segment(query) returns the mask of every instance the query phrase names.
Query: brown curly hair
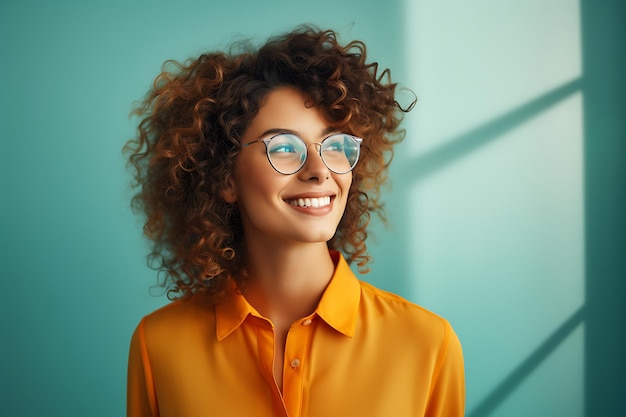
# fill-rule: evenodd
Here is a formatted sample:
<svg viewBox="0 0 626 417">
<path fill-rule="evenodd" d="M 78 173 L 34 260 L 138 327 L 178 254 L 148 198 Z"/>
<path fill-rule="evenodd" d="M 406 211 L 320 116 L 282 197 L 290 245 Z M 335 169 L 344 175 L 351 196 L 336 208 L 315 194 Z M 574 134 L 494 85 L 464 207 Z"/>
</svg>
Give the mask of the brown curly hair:
<svg viewBox="0 0 626 417">
<path fill-rule="evenodd" d="M 273 38 L 256 50 L 249 46 L 238 45 L 239 51 L 208 53 L 182 64 L 168 60 L 145 98 L 133 113 L 140 118 L 137 137 L 127 142 L 124 149 L 134 170 L 135 185 L 139 190 L 133 198 L 133 208 L 145 215 L 144 234 L 154 242 L 149 258 L 149 265 L 165 274 L 162 285 L 166 287 L 170 298 L 186 298 L 197 292 L 206 292 L 214 302 L 222 295 L 229 276 L 241 286 L 246 278 L 246 259 L 241 221 L 235 205 L 226 202 L 221 198 L 241 147 L 240 138 L 258 111 L 268 93 L 279 87 L 289 86 L 305 94 L 313 107 L 318 108 L 328 120 L 352 134 L 364 138 L 360 159 L 353 172 L 353 179 L 345 211 L 335 236 L 328 243 L 329 248 L 342 251 L 349 262 L 355 261 L 363 272 L 370 257 L 366 252 L 367 227 L 372 213 L 383 214 L 379 199 L 381 186 L 387 179 L 387 168 L 393 155 L 392 146 L 403 138 L 404 132 L 399 129 L 402 113 L 410 110 L 415 102 L 404 108 L 395 100 L 396 84 L 391 82 L 388 68 L 379 74 L 377 63 L 367 63 L 365 44 L 357 40 L 341 46 L 335 32 L 304 26 L 281 36 Z"/>
</svg>

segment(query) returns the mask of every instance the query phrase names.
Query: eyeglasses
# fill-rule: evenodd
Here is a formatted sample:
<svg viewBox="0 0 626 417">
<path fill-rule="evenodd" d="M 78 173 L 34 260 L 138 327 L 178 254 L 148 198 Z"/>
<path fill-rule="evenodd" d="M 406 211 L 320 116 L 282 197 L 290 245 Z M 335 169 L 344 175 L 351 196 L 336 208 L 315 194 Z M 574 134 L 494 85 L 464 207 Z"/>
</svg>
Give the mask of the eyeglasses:
<svg viewBox="0 0 626 417">
<path fill-rule="evenodd" d="M 323 162 L 330 171 L 339 174 L 349 173 L 356 165 L 359 158 L 362 139 L 354 136 L 342 133 L 330 135 L 320 142 L 305 143 L 299 136 L 289 133 L 281 133 L 268 138 L 257 140 L 243 144 L 242 148 L 258 142 L 263 142 L 266 147 L 267 157 L 272 167 L 278 172 L 285 175 L 290 175 L 299 171 L 304 165 L 308 156 L 308 145 L 314 145 L 318 147 L 319 154 Z"/>
</svg>

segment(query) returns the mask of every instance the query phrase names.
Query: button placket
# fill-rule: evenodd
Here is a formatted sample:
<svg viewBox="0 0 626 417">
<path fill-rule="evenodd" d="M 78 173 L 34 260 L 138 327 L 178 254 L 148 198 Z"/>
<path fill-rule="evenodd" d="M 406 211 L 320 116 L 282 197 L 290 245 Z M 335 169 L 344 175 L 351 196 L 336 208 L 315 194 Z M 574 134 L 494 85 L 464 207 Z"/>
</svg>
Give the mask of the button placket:
<svg viewBox="0 0 626 417">
<path fill-rule="evenodd" d="M 303 397 L 303 381 L 307 374 L 305 366 L 307 365 L 308 351 L 312 333 L 315 327 L 311 318 L 301 320 L 299 323 L 294 323 L 289 331 L 285 348 L 285 353 L 283 389 L 283 398 L 289 415 L 297 416 L 300 415 Z"/>
</svg>

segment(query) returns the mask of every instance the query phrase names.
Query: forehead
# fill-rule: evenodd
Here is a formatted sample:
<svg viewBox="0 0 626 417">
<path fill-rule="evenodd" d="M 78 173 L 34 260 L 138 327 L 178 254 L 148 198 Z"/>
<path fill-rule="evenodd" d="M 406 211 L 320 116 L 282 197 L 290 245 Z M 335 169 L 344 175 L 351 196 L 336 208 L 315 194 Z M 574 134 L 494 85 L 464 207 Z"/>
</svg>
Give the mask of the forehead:
<svg viewBox="0 0 626 417">
<path fill-rule="evenodd" d="M 269 92 L 263 101 L 256 115 L 248 126 L 243 136 L 247 139 L 256 139 L 266 132 L 274 132 L 282 130 L 296 132 L 301 136 L 317 138 L 327 132 L 332 123 L 325 118 L 319 109 L 308 105 L 306 95 L 292 88 L 282 87 Z"/>
</svg>

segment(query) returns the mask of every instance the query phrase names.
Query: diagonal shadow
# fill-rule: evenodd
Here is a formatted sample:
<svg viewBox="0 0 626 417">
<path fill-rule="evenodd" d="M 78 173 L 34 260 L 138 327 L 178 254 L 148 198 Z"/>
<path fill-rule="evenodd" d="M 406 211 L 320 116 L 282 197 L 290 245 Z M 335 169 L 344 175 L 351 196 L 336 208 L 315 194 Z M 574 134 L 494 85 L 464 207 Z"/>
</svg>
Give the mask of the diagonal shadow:
<svg viewBox="0 0 626 417">
<path fill-rule="evenodd" d="M 487 396 L 466 416 L 468 417 L 484 417 L 488 415 L 499 405 L 549 356 L 584 320 L 585 314 L 585 305 L 583 305 L 554 332 L 529 356 L 512 372 L 498 385 L 498 387 Z"/>
<path fill-rule="evenodd" d="M 581 89 L 582 79 L 578 78 L 552 90 L 485 124 L 467 132 L 428 152 L 413 159 L 402 165 L 400 169 L 407 181 L 422 179 L 460 158 L 493 141 L 506 132 L 511 130 L 526 121 L 543 112 L 550 107 Z"/>
</svg>

